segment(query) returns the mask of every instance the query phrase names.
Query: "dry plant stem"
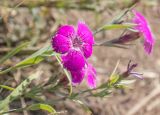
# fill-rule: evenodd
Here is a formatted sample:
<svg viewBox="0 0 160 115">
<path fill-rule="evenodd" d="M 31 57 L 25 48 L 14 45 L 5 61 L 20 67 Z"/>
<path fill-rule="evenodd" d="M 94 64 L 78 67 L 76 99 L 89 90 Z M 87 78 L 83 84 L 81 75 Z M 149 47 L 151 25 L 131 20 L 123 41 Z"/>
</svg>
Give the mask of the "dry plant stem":
<svg viewBox="0 0 160 115">
<path fill-rule="evenodd" d="M 149 93 L 149 95 L 144 98 L 138 103 L 134 106 L 133 105 L 132 109 L 130 109 L 128 113 L 125 115 L 135 115 L 140 109 L 146 105 L 147 105 L 148 102 L 154 97 L 160 93 L 160 85 L 158 85 L 153 91 Z"/>
<path fill-rule="evenodd" d="M 1 112 L 0 115 L 3 115 L 9 113 L 16 112 L 20 112 L 24 110 L 25 109 L 27 108 L 19 108 L 17 109 L 13 109 L 5 112 Z"/>
<path fill-rule="evenodd" d="M 22 108 L 25 108 L 26 106 L 26 105 L 25 101 L 23 97 L 21 97 L 20 100 L 21 100 Z M 25 110 L 23 110 L 23 114 L 25 115 L 29 115 L 27 111 Z"/>
<path fill-rule="evenodd" d="M 14 8 L 15 9 L 22 5 L 25 1 L 26 0 L 23 0 L 17 4 Z"/>
</svg>

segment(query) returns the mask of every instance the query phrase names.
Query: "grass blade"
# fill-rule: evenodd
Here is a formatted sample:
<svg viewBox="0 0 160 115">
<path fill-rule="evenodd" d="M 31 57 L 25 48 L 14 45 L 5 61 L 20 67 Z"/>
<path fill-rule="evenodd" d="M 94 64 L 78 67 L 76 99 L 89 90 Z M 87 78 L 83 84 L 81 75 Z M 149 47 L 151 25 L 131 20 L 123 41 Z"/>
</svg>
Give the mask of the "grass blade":
<svg viewBox="0 0 160 115">
<path fill-rule="evenodd" d="M 45 46 L 36 52 L 34 53 L 30 56 L 22 61 L 18 63 L 14 66 L 2 71 L 0 71 L 0 75 L 3 74 L 4 74 L 10 71 L 14 70 L 18 68 L 21 68 L 37 64 L 44 60 L 45 57 L 42 55 L 46 53 L 46 54 L 51 53 L 53 54 L 53 52 L 51 48 L 52 47 L 48 45 L 46 46 Z"/>
<path fill-rule="evenodd" d="M 14 89 L 14 88 L 4 85 L 0 85 L 0 87 L 8 90 L 13 91 Z"/>
<path fill-rule="evenodd" d="M 81 101 L 79 100 L 72 100 L 75 102 L 81 105 L 81 106 L 88 114 L 92 114 L 92 112 L 90 108 Z"/>
<path fill-rule="evenodd" d="M 94 34 L 98 33 L 99 32 L 107 30 L 120 29 L 126 29 L 136 26 L 136 24 L 129 23 L 125 23 L 123 24 L 107 24 L 103 26 L 94 32 Z"/>
<path fill-rule="evenodd" d="M 28 42 L 21 44 L 12 50 L 3 57 L 0 59 L 0 64 L 4 63 L 5 61 L 13 56 L 19 52 L 30 43 Z"/>
<path fill-rule="evenodd" d="M 25 80 L 16 88 L 10 93 L 12 94 L 9 94 L 2 102 L 1 100 L 0 107 L 0 111 L 4 109 L 5 107 L 9 105 L 9 103 L 10 103 L 17 98 L 23 94 L 23 90 L 24 92 L 26 88 L 31 82 L 33 80 L 40 76 L 41 72 L 39 72 L 39 71 L 31 75 Z"/>
<path fill-rule="evenodd" d="M 28 106 L 26 110 L 33 110 L 31 111 L 38 110 L 43 110 L 47 111 L 53 115 L 57 112 L 55 110 L 52 106 L 45 104 L 32 104 L 34 105 L 30 105 L 29 108 Z"/>
</svg>

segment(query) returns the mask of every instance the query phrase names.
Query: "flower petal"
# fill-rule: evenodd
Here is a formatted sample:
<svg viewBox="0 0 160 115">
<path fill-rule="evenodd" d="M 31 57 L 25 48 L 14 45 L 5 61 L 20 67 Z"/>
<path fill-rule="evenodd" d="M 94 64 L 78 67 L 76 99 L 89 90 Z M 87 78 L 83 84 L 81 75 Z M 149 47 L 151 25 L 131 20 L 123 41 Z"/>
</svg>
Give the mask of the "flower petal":
<svg viewBox="0 0 160 115">
<path fill-rule="evenodd" d="M 70 38 L 75 35 L 75 31 L 73 26 L 71 25 L 64 25 L 60 27 L 59 28 L 57 32 L 57 34 L 63 35 L 64 36 Z"/>
<path fill-rule="evenodd" d="M 83 22 L 79 21 L 78 23 L 77 32 L 78 37 L 80 37 L 81 38 L 83 42 L 91 44 L 94 44 L 94 38 L 92 32 L 87 25 Z"/>
<path fill-rule="evenodd" d="M 132 10 L 132 11 L 136 17 L 134 19 L 135 22 L 138 23 L 142 23 L 147 25 L 148 23 L 145 18 L 142 14 L 135 10 Z"/>
<path fill-rule="evenodd" d="M 82 49 L 80 50 L 82 50 L 85 57 L 88 58 L 92 55 L 92 50 L 93 52 L 92 47 L 92 45 L 85 43 L 84 45 L 83 43 Z"/>
<path fill-rule="evenodd" d="M 94 67 L 90 64 L 88 64 L 87 71 L 86 75 L 87 73 L 87 82 L 89 87 L 91 88 L 95 88 L 96 86 L 96 71 Z"/>
<path fill-rule="evenodd" d="M 154 41 L 154 37 L 147 21 L 144 16 L 140 13 L 134 10 L 133 11 L 133 12 L 135 16 L 133 19 L 133 22 L 137 24 L 137 26 L 135 26 L 135 29 L 139 31 L 143 34 L 144 38 L 144 48 L 147 54 L 150 54 L 152 51 L 154 45 L 155 39 Z"/>
<path fill-rule="evenodd" d="M 145 29 L 144 27 L 143 33 L 144 39 L 145 37 L 144 43 L 144 47 L 146 52 L 149 54 L 151 53 L 155 42 L 154 37 L 154 35 L 153 35 L 149 26 L 148 25 Z"/>
<path fill-rule="evenodd" d="M 63 64 L 65 68 L 71 71 L 76 71 L 80 70 L 84 67 L 85 63 L 85 60 L 83 54 L 79 51 L 74 50 L 70 50 L 67 55 L 63 56 L 62 57 Z"/>
<path fill-rule="evenodd" d="M 76 85 L 78 82 L 78 84 L 81 83 L 84 77 L 85 72 L 84 71 L 83 69 L 79 71 L 71 71 L 72 81 L 72 83 Z"/>
<path fill-rule="evenodd" d="M 87 78 L 87 82 L 89 87 L 92 88 L 96 88 L 96 81 L 95 77 L 91 74 L 89 74 Z"/>
<path fill-rule="evenodd" d="M 144 48 L 146 52 L 146 53 L 150 54 L 151 53 L 153 48 L 153 43 L 152 45 L 150 41 L 149 43 L 146 39 L 144 42 Z"/>
<path fill-rule="evenodd" d="M 64 54 L 64 53 L 68 52 L 71 46 L 71 40 L 66 37 L 59 34 L 56 34 L 52 39 L 52 48 L 58 53 Z"/>
</svg>

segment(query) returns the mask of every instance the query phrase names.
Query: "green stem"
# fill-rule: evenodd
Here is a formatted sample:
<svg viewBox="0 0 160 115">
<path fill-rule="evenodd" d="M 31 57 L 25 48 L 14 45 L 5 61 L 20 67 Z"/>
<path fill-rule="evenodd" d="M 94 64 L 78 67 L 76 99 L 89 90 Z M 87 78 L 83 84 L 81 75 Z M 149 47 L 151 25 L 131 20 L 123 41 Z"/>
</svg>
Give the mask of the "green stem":
<svg viewBox="0 0 160 115">
<path fill-rule="evenodd" d="M 26 107 L 24 108 L 13 109 L 8 111 L 2 112 L 0 112 L 0 115 L 1 115 L 13 112 L 20 112 L 24 110 L 25 109 L 26 109 Z"/>
</svg>

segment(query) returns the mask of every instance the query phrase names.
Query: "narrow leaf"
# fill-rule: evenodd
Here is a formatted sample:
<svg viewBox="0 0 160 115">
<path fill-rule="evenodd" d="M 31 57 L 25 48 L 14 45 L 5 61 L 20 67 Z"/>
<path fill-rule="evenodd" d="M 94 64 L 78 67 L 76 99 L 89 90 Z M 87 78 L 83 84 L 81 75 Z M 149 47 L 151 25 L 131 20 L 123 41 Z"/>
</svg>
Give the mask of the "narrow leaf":
<svg viewBox="0 0 160 115">
<path fill-rule="evenodd" d="M 0 75 L 3 74 L 4 74 L 10 71 L 14 70 L 18 68 L 22 68 L 28 66 L 34 65 L 39 63 L 44 60 L 44 58 L 43 54 L 45 54 L 52 53 L 53 56 L 53 51 L 51 53 L 51 46 L 48 45 L 42 48 L 36 52 L 32 54 L 32 55 L 22 61 L 18 63 L 14 66 L 2 71 L 0 71 Z"/>
<path fill-rule="evenodd" d="M 107 30 L 120 29 L 126 29 L 136 26 L 136 24 L 128 23 L 124 23 L 126 24 L 108 24 L 103 26 L 94 32 L 94 34 L 98 33 L 99 32 Z"/>
<path fill-rule="evenodd" d="M 47 111 L 52 114 L 55 114 L 56 113 L 55 109 L 51 106 L 46 104 L 32 104 L 34 105 L 29 105 L 31 106 L 27 107 L 27 110 L 33 110 L 31 111 L 38 110 L 43 110 Z"/>
<path fill-rule="evenodd" d="M 75 102 L 81 105 L 81 106 L 84 110 L 90 114 L 92 114 L 92 112 L 89 107 L 82 102 L 83 101 L 77 100 L 72 100 Z"/>
<path fill-rule="evenodd" d="M 19 52 L 30 43 L 28 42 L 21 44 L 12 50 L 3 57 L 0 59 L 0 64 L 4 63 L 5 61 L 13 56 Z"/>
<path fill-rule="evenodd" d="M 22 92 L 25 91 L 26 88 L 31 82 L 33 80 L 40 76 L 41 72 L 40 73 L 39 71 L 31 75 L 25 80 L 16 88 L 10 93 L 12 94 L 9 94 L 2 102 L 1 100 L 0 107 L 0 111 L 3 110 L 7 105 L 8 107 L 9 102 L 10 103 L 24 93 Z"/>
<path fill-rule="evenodd" d="M 118 84 L 128 85 L 133 83 L 137 80 L 121 80 Z"/>
<path fill-rule="evenodd" d="M 14 88 L 4 85 L 0 85 L 0 87 L 8 90 L 13 91 L 14 89 Z"/>
<path fill-rule="evenodd" d="M 113 85 L 114 84 L 119 80 L 120 76 L 117 74 L 112 75 L 109 79 L 109 85 Z"/>
<path fill-rule="evenodd" d="M 93 95 L 93 96 L 98 97 L 104 97 L 110 94 L 112 91 L 108 89 L 105 89 L 101 91 L 94 94 Z"/>
<path fill-rule="evenodd" d="M 43 59 L 43 57 L 41 55 L 50 50 L 51 50 L 51 46 L 48 46 L 48 45 L 44 47 L 39 50 L 38 51 L 34 53 L 30 56 L 24 60 L 15 65 L 15 67 L 23 67 L 23 66 L 36 64 L 42 61 Z"/>
<path fill-rule="evenodd" d="M 43 62 L 44 57 L 40 56 L 36 57 L 30 58 L 27 58 L 27 60 L 22 61 L 15 65 L 15 68 L 20 68 L 32 65 L 40 63 L 42 60 Z"/>
<path fill-rule="evenodd" d="M 102 27 L 102 30 L 106 30 L 119 29 L 125 29 L 130 28 L 136 25 L 134 24 L 109 24 L 111 25 L 106 25 Z"/>
</svg>

